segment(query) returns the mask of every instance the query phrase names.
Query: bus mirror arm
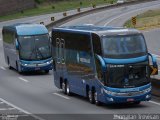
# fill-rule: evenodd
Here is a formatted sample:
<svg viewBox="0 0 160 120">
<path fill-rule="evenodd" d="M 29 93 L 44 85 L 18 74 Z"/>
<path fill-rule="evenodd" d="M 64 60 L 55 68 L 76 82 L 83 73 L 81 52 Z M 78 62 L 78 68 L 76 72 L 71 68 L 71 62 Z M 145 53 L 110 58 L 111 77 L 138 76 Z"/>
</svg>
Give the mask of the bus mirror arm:
<svg viewBox="0 0 160 120">
<path fill-rule="evenodd" d="M 152 65 L 150 65 L 150 75 L 158 75 L 158 66 L 156 61 L 156 57 L 149 53 L 147 54 L 151 57 L 152 61 Z"/>
<path fill-rule="evenodd" d="M 15 44 L 16 50 L 19 50 L 19 44 L 16 38 Z"/>
<path fill-rule="evenodd" d="M 153 67 L 156 67 L 157 66 L 156 57 L 154 56 L 150 53 L 147 54 L 151 57 L 153 65 Z"/>
</svg>

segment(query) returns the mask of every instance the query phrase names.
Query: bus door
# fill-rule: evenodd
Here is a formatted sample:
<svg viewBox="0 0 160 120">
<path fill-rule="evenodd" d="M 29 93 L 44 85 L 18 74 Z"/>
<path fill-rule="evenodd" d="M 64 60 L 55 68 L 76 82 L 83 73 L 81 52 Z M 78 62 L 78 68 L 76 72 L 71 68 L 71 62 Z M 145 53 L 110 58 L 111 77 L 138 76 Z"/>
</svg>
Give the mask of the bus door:
<svg viewBox="0 0 160 120">
<path fill-rule="evenodd" d="M 56 49 L 57 47 L 56 52 L 56 59 L 57 57 L 56 62 L 56 67 L 57 71 L 61 77 L 62 75 L 63 77 L 64 72 L 65 62 L 65 43 L 64 39 L 58 38 L 56 38 Z"/>
</svg>

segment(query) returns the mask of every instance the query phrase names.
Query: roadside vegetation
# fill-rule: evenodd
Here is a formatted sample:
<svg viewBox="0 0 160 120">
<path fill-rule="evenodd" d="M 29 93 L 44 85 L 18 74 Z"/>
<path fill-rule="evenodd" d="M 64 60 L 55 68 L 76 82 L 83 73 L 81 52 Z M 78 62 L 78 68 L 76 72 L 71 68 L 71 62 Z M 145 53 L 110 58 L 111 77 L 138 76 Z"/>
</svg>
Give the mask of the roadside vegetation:
<svg viewBox="0 0 160 120">
<path fill-rule="evenodd" d="M 64 0 L 60 1 L 56 0 L 58 1 L 46 0 L 35 0 L 36 4 L 34 8 L 28 10 L 24 10 L 16 13 L 4 16 L 0 16 L 0 21 L 2 21 L 14 19 L 25 17 L 40 15 L 44 14 L 60 12 L 74 9 L 79 8 L 90 7 L 99 5 L 103 5 L 112 4 L 116 2 L 118 0 Z"/>
<path fill-rule="evenodd" d="M 136 28 L 140 30 L 145 30 L 149 29 L 160 28 L 160 9 L 155 9 L 157 10 L 148 10 L 147 12 L 140 14 L 136 16 L 137 20 L 137 23 L 135 27 Z M 129 28 L 133 28 L 134 26 L 133 27 L 132 23 L 131 19 L 129 20 L 123 25 Z"/>
</svg>

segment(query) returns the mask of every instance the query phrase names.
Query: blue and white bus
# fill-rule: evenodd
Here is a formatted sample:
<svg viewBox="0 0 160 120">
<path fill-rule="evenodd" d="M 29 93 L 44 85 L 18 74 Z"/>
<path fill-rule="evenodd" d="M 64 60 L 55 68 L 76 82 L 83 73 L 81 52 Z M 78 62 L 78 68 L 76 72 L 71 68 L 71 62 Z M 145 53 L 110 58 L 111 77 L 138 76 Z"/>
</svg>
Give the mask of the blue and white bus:
<svg viewBox="0 0 160 120">
<path fill-rule="evenodd" d="M 49 36 L 48 31 L 44 25 L 36 24 L 22 23 L 18 23 L 20 24 L 17 24 L 9 26 L 4 26 L 2 31 L 3 37 L 3 43 L 5 60 L 9 67 L 9 68 L 13 67 L 12 68 L 16 69 L 19 73 L 27 71 L 32 71 L 43 70 L 47 73 L 50 71 L 48 70 L 52 70 L 52 61 L 50 40 Z"/>
<path fill-rule="evenodd" d="M 88 25 L 80 26 L 71 26 L 65 27 L 53 28 L 52 33 L 53 61 L 54 81 L 56 86 L 64 91 L 65 94 L 75 93 L 79 95 L 87 97 L 91 103 L 99 104 L 100 103 L 104 103 L 108 104 L 115 103 L 131 103 L 138 104 L 142 101 L 149 101 L 151 98 L 151 88 L 150 75 L 158 74 L 157 65 L 155 57 L 148 53 L 146 44 L 145 39 L 142 33 L 137 30 L 133 29 L 119 28 L 105 27 L 101 27 Z M 150 66 L 150 62 L 153 63 Z"/>
</svg>

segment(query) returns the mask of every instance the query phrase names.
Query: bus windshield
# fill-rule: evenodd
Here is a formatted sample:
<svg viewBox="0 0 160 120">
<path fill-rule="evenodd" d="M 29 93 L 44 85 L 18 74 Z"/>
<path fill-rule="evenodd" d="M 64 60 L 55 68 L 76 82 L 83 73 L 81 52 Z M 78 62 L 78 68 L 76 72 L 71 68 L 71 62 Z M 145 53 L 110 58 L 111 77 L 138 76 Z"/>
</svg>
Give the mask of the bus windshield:
<svg viewBox="0 0 160 120">
<path fill-rule="evenodd" d="M 125 35 L 109 36 L 103 36 L 102 38 L 102 42 L 103 46 L 104 56 L 113 58 L 116 57 L 121 57 L 119 58 L 124 57 L 122 58 L 127 57 L 131 57 L 140 55 L 145 54 L 146 54 L 147 50 L 146 45 L 144 38 L 141 34 L 134 34 L 132 35 Z"/>
<path fill-rule="evenodd" d="M 19 39 L 19 46 L 20 58 L 24 60 L 43 60 L 48 58 L 51 57 L 51 50 L 49 38 L 48 34 L 44 34 L 46 35 L 29 36 L 19 36 L 18 41 Z"/>
</svg>

